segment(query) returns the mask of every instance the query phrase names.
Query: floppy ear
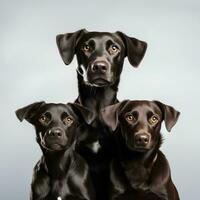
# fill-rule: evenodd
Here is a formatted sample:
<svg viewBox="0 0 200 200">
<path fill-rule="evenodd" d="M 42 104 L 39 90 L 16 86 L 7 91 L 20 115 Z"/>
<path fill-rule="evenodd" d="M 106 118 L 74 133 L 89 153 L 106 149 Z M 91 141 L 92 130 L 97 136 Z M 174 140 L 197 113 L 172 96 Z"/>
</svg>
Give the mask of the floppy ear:
<svg viewBox="0 0 200 200">
<path fill-rule="evenodd" d="M 112 131 L 115 131 L 118 125 L 119 120 L 118 119 L 119 116 L 121 112 L 125 107 L 128 104 L 129 100 L 125 100 L 119 103 L 117 103 L 113 105 L 108 106 L 102 109 L 101 113 L 102 117 L 103 120 L 106 125 L 111 128 Z"/>
<path fill-rule="evenodd" d="M 140 63 L 144 56 L 147 48 L 147 43 L 143 41 L 141 41 L 135 38 L 130 37 L 121 32 L 116 32 L 119 34 L 123 41 L 125 45 L 126 49 L 126 56 L 127 56 L 129 61 L 132 66 L 137 67 Z"/>
<path fill-rule="evenodd" d="M 180 112 L 176 110 L 172 107 L 168 105 L 162 103 L 158 101 L 154 101 L 160 108 L 163 114 L 166 128 L 168 132 L 170 132 L 172 128 L 176 123 L 180 114 Z"/>
<path fill-rule="evenodd" d="M 37 102 L 24 107 L 19 109 L 15 111 L 17 118 L 21 121 L 23 121 L 25 119 L 31 123 L 31 120 L 41 106 L 45 104 L 45 102 L 43 101 L 39 102 Z"/>
<path fill-rule="evenodd" d="M 71 33 L 61 34 L 56 36 L 56 40 L 59 51 L 60 54 L 65 64 L 67 65 L 71 63 L 73 59 L 75 52 L 76 45 L 78 40 L 86 31 L 85 29 L 82 29 L 73 33 Z"/>
<path fill-rule="evenodd" d="M 89 124 L 90 124 L 94 121 L 95 117 L 93 112 L 84 107 L 79 104 L 75 103 L 69 103 L 66 105 L 69 105 L 75 113 L 80 114 L 81 114 L 81 115 L 86 123 Z"/>
</svg>

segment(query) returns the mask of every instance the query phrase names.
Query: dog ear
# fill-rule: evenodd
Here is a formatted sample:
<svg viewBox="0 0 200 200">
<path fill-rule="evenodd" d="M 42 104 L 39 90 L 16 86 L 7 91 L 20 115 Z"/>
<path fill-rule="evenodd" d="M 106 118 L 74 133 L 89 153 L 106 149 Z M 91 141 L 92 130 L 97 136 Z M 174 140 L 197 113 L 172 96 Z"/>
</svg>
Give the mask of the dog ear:
<svg viewBox="0 0 200 200">
<path fill-rule="evenodd" d="M 135 38 L 130 37 L 121 32 L 116 32 L 119 34 L 123 41 L 125 45 L 126 49 L 126 56 L 127 56 L 129 61 L 132 66 L 137 67 L 140 63 L 144 56 L 147 48 L 147 43 L 143 41 L 141 41 Z"/>
<path fill-rule="evenodd" d="M 29 122 L 31 123 L 31 120 L 33 117 L 37 112 L 40 107 L 46 103 L 43 101 L 39 102 L 36 102 L 34 103 L 19 109 L 15 111 L 17 118 L 21 121 L 23 121 L 25 119 Z"/>
<path fill-rule="evenodd" d="M 113 105 L 108 106 L 102 109 L 101 114 L 103 120 L 106 125 L 111 128 L 112 131 L 115 131 L 118 125 L 119 120 L 118 119 L 118 118 L 120 114 L 127 104 L 128 104 L 129 100 L 125 100 L 119 103 L 117 103 Z"/>
<path fill-rule="evenodd" d="M 180 112 L 176 110 L 172 107 L 168 105 L 162 103 L 158 101 L 154 101 L 159 107 L 160 108 L 162 112 L 164 117 L 163 118 L 164 122 L 165 120 L 165 125 L 168 132 L 170 132 L 172 128 L 176 123 L 180 114 Z"/>
<path fill-rule="evenodd" d="M 79 115 L 80 113 L 82 117 L 87 124 L 90 124 L 94 121 L 95 117 L 93 112 L 88 109 L 84 107 L 79 104 L 75 103 L 70 103 L 66 104 L 69 105 L 75 113 Z"/>
<path fill-rule="evenodd" d="M 85 29 L 81 29 L 81 30 L 71 33 L 61 34 L 56 36 L 56 40 L 59 51 L 60 54 L 65 64 L 68 65 L 72 62 L 75 52 L 75 50 L 77 42 L 80 38 L 86 31 Z"/>
</svg>

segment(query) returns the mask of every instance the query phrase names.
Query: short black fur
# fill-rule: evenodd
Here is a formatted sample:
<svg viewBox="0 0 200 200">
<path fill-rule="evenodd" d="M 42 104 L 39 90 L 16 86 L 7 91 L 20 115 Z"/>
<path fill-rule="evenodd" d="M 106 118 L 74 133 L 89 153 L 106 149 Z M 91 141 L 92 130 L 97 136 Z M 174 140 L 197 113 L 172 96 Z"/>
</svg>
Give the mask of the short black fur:
<svg viewBox="0 0 200 200">
<path fill-rule="evenodd" d="M 64 104 L 47 104 L 44 102 L 37 102 L 22 108 L 16 111 L 16 114 L 20 121 L 25 119 L 35 126 L 36 132 L 36 138 L 43 154 L 41 158 L 34 168 L 31 189 L 31 200 L 54 200 L 58 199 L 67 200 L 95 200 L 96 198 L 95 193 L 90 174 L 88 165 L 86 162 L 75 150 L 77 140 L 82 134 L 82 127 L 87 123 L 82 120 L 85 119 L 90 118 L 90 112 L 79 105 L 71 104 L 66 105 Z M 81 115 L 85 116 L 80 117 Z"/>
</svg>

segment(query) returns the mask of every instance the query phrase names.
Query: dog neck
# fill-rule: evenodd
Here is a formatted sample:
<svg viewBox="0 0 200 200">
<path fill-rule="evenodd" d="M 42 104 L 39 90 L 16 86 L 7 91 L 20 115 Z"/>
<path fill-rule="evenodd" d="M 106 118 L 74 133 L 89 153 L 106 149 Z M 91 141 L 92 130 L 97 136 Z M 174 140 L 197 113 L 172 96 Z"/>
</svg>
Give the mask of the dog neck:
<svg viewBox="0 0 200 200">
<path fill-rule="evenodd" d="M 112 104 L 117 102 L 116 98 L 118 89 L 119 79 L 112 85 L 103 87 L 98 87 L 87 85 L 85 83 L 82 76 L 78 73 L 78 84 L 79 96 L 77 100 L 77 102 L 91 110 L 95 111 L 97 115 L 98 114 L 99 110 L 104 107 Z"/>
<path fill-rule="evenodd" d="M 146 152 L 138 152 L 132 151 L 128 149 L 126 149 L 126 156 L 120 159 L 120 161 L 124 167 L 125 171 L 126 169 L 128 170 L 132 168 L 136 165 L 139 167 L 139 166 L 143 166 L 147 169 L 148 167 L 148 169 L 152 168 L 157 158 L 157 151 L 159 151 L 155 148 Z"/>
<path fill-rule="evenodd" d="M 130 150 L 125 144 L 125 140 L 124 142 L 121 146 L 119 152 L 120 150 L 120 162 L 125 174 L 127 179 L 131 186 L 132 187 L 136 189 L 137 188 L 144 189 L 144 190 L 148 189 L 148 184 L 151 173 L 155 163 L 156 163 L 160 145 L 161 145 L 162 140 L 160 136 L 157 143 L 154 148 L 145 152 L 139 152 Z"/>
<path fill-rule="evenodd" d="M 43 157 L 42 158 L 46 172 L 53 178 L 62 178 L 64 174 L 66 174 L 68 170 L 70 163 L 70 161 L 69 150 L 54 151 L 50 151 L 45 149 L 42 149 L 43 153 Z"/>
</svg>

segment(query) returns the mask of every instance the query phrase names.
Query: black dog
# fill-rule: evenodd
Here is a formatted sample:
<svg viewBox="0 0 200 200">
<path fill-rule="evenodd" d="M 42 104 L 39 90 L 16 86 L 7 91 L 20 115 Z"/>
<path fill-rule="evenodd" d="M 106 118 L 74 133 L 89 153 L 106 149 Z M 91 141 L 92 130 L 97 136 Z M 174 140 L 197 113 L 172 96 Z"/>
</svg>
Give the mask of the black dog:
<svg viewBox="0 0 200 200">
<path fill-rule="evenodd" d="M 75 54 L 76 54 L 78 63 L 77 71 L 78 81 L 79 96 L 76 102 L 88 108 L 94 112 L 96 116 L 96 119 L 92 125 L 95 129 L 89 140 L 81 142 L 78 148 L 79 153 L 86 159 L 89 164 L 94 183 L 97 194 L 99 200 L 105 199 L 107 187 L 107 183 L 109 170 L 108 165 L 110 158 L 112 157 L 110 147 L 111 145 L 109 135 L 109 131 L 102 126 L 101 122 L 100 109 L 108 105 L 118 102 L 116 98 L 120 76 L 122 70 L 124 59 L 127 56 L 131 65 L 137 67 L 145 54 L 147 46 L 146 42 L 127 36 L 120 32 L 113 33 L 103 32 L 89 32 L 84 29 L 73 33 L 62 34 L 57 36 L 57 43 L 60 54 L 63 60 L 66 65 L 70 64 Z"/>
<path fill-rule="evenodd" d="M 36 139 L 43 153 L 43 155 L 39 162 L 35 165 L 31 187 L 31 200 L 96 200 L 94 189 L 89 172 L 89 168 L 85 160 L 80 155 L 75 152 L 75 148 L 77 137 L 81 138 L 83 133 L 82 132 L 84 126 L 85 126 L 83 118 L 87 121 L 92 119 L 90 112 L 79 105 L 71 104 L 66 105 L 62 104 L 47 104 L 44 102 L 37 102 L 22 108 L 16 111 L 16 114 L 20 121 L 24 119 L 33 124 L 36 130 Z"/>
<path fill-rule="evenodd" d="M 142 59 L 145 53 L 147 46 L 146 42 L 141 41 L 137 39 L 130 37 L 120 32 L 113 33 L 103 32 L 89 32 L 84 29 L 73 33 L 62 34 L 57 36 L 57 43 L 60 54 L 63 60 L 66 65 L 70 64 L 73 58 L 76 53 L 78 64 L 77 72 L 78 76 L 78 82 L 79 96 L 77 102 L 94 111 L 98 117 L 100 108 L 110 105 L 116 102 L 116 98 L 120 76 L 122 70 L 124 59 L 127 55 L 129 61 L 132 66 L 137 67 Z"/>
<path fill-rule="evenodd" d="M 171 179 L 170 168 L 167 160 L 159 149 L 162 142 L 162 138 L 160 132 L 162 120 L 164 121 L 168 131 L 170 131 L 177 121 L 179 114 L 174 108 L 157 101 L 124 101 L 124 102 L 109 106 L 103 110 L 102 114 L 106 124 L 114 130 L 118 127 L 115 133 L 115 138 L 119 149 L 118 158 L 113 161 L 111 165 L 111 180 L 112 186 L 111 199 L 136 200 L 179 200 L 178 193 Z"/>
</svg>

